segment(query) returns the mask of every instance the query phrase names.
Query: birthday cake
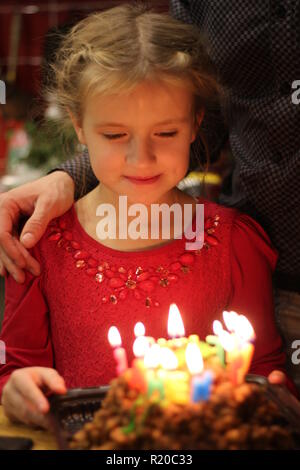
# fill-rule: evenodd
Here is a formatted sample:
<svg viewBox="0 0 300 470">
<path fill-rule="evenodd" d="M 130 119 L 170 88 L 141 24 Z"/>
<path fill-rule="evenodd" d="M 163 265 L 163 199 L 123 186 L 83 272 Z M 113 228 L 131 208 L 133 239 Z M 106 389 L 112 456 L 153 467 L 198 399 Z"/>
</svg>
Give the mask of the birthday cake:
<svg viewBox="0 0 300 470">
<path fill-rule="evenodd" d="M 99 411 L 94 414 L 93 421 L 88 423 L 73 436 L 70 447 L 74 449 L 113 450 L 193 450 L 293 449 L 295 444 L 292 430 L 275 403 L 269 399 L 263 386 L 245 382 L 245 377 L 250 365 L 254 347 L 253 343 L 254 333 L 248 320 L 244 317 L 233 312 L 224 312 L 224 319 L 229 332 L 223 329 L 221 322 L 215 322 L 214 329 L 216 335 L 207 337 L 205 342 L 200 340 L 195 334 L 186 339 L 182 333 L 179 337 L 168 340 L 160 339 L 156 341 L 137 332 L 133 349 L 136 357 L 130 368 L 127 367 L 120 341 L 109 341 L 114 347 L 114 353 L 117 363 L 118 377 L 114 379 Z"/>
</svg>

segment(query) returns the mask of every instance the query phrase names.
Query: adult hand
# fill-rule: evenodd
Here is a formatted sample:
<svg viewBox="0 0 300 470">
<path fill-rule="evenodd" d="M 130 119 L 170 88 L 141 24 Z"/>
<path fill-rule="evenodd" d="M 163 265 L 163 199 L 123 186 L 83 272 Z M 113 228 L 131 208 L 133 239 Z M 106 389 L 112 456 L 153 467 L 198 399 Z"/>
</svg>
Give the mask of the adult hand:
<svg viewBox="0 0 300 470">
<path fill-rule="evenodd" d="M 74 182 L 70 176 L 65 171 L 56 171 L 33 182 L 31 182 L 0 195 L 0 275 L 5 275 L 5 269 L 9 272 L 17 282 L 23 283 L 25 279 L 24 269 L 26 269 L 34 275 L 40 275 L 40 267 L 38 262 L 32 257 L 28 251 L 31 248 L 39 241 L 45 231 L 48 224 L 52 219 L 58 217 L 67 211 L 71 206 L 74 200 Z M 24 225 L 19 241 L 17 230 L 19 218 L 23 215 L 31 216 Z"/>
<path fill-rule="evenodd" d="M 55 369 L 43 367 L 29 367 L 20 369 L 14 371 L 5 385 L 2 392 L 2 403 L 5 414 L 11 421 L 24 423 L 31 426 L 37 426 L 45 429 L 49 428 L 46 416 L 49 410 L 49 403 L 44 393 L 50 392 L 58 394 L 65 394 L 67 391 L 64 380 Z"/>
</svg>

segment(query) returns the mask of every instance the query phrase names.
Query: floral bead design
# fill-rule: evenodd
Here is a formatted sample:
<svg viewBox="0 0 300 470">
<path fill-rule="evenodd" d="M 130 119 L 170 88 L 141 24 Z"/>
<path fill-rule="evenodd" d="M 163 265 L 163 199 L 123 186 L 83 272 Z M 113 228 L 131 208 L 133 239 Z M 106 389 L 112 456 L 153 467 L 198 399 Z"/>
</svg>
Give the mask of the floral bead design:
<svg viewBox="0 0 300 470">
<path fill-rule="evenodd" d="M 104 260 L 99 261 L 93 257 L 85 250 L 81 246 L 74 238 L 72 232 L 68 230 L 67 223 L 63 220 L 59 220 L 51 223 L 49 228 L 50 232 L 48 236 L 48 241 L 56 243 L 57 247 L 69 252 L 73 258 L 75 268 L 80 270 L 100 285 L 106 286 L 111 293 L 102 297 L 102 303 L 104 304 L 109 302 L 115 306 L 119 301 L 124 301 L 131 295 L 136 299 L 142 301 L 147 308 L 152 307 L 159 307 L 159 303 L 155 297 L 155 293 L 161 289 L 165 289 L 176 283 L 192 270 L 197 256 L 201 253 L 201 249 L 194 251 L 185 251 L 176 259 L 166 266 L 161 265 L 144 268 L 141 266 L 126 268 L 122 265 L 119 266 L 110 264 Z M 208 249 L 211 247 L 216 246 L 219 242 L 215 235 L 215 231 L 219 223 L 220 216 L 216 215 L 212 218 L 205 219 L 204 228 L 205 233 L 204 240 L 204 248 Z"/>
</svg>

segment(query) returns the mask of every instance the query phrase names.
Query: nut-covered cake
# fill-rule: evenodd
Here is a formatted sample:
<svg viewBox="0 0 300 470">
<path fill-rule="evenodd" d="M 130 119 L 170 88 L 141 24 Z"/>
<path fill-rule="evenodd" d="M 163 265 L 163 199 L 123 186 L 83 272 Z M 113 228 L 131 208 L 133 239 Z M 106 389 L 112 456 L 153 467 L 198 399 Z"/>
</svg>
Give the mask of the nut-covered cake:
<svg viewBox="0 0 300 470">
<path fill-rule="evenodd" d="M 160 401 L 154 396 L 149 398 L 142 396 L 138 390 L 130 388 L 124 375 L 113 380 L 109 392 L 103 401 L 101 409 L 95 413 L 93 421 L 87 424 L 72 437 L 71 448 L 103 450 L 148 449 L 188 450 L 195 449 L 203 450 L 222 449 L 291 449 L 295 446 L 292 432 L 278 407 L 267 398 L 264 387 L 251 383 L 244 383 L 233 386 L 221 369 L 216 373 L 209 400 L 195 403 L 179 404 Z"/>
<path fill-rule="evenodd" d="M 133 347 L 135 358 L 130 369 L 127 365 L 126 353 L 121 346 L 121 339 L 117 329 L 113 326 L 109 332 L 109 342 L 114 348 L 114 356 L 117 363 L 117 378 L 112 381 L 108 392 L 102 403 L 101 409 L 94 414 L 93 421 L 88 423 L 73 436 L 70 447 L 74 449 L 129 450 L 135 449 L 148 450 L 203 450 L 226 449 L 230 450 L 247 449 L 291 449 L 295 447 L 293 432 L 278 406 L 268 396 L 266 392 L 267 386 L 245 382 L 245 376 L 250 366 L 254 349 L 254 332 L 249 321 L 245 317 L 234 312 L 224 312 L 223 317 L 228 331 L 224 330 L 220 321 L 214 323 L 214 335 L 207 336 L 205 342 L 201 341 L 197 335 L 184 336 L 183 324 L 178 310 L 175 305 L 171 305 L 170 310 L 168 332 L 172 339 L 154 339 L 145 336 L 145 330 L 142 324 L 137 324 L 135 330 L 136 338 Z M 177 324 L 177 331 L 172 324 L 172 315 Z"/>
</svg>

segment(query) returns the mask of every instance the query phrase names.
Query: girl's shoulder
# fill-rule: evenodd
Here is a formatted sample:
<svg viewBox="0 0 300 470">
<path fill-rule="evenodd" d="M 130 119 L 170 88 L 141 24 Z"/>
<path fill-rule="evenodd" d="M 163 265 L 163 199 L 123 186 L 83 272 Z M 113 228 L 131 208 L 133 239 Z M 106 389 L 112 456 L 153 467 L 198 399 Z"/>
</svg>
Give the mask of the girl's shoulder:
<svg viewBox="0 0 300 470">
<path fill-rule="evenodd" d="M 43 235 L 38 243 L 32 248 L 31 253 L 39 262 L 43 262 L 43 258 L 47 257 L 47 254 L 51 248 L 55 245 L 61 246 L 63 243 L 71 240 L 73 230 L 74 226 L 74 204 L 70 209 L 60 216 L 50 221 Z"/>
<path fill-rule="evenodd" d="M 205 239 L 208 240 L 215 236 L 223 244 L 223 248 L 227 247 L 231 253 L 246 250 L 250 253 L 260 253 L 263 257 L 267 257 L 274 270 L 278 257 L 278 253 L 276 249 L 273 245 L 269 236 L 262 226 L 248 214 L 242 212 L 235 208 L 231 208 L 206 200 L 199 198 L 199 203 L 204 203 L 204 221 Z"/>
<path fill-rule="evenodd" d="M 241 214 L 237 209 L 224 206 L 201 197 L 197 198 L 197 204 L 204 204 L 204 219 L 205 221 L 210 218 L 214 218 L 216 217 L 220 220 L 222 220 L 222 224 L 232 224 L 235 218 Z"/>
</svg>

